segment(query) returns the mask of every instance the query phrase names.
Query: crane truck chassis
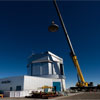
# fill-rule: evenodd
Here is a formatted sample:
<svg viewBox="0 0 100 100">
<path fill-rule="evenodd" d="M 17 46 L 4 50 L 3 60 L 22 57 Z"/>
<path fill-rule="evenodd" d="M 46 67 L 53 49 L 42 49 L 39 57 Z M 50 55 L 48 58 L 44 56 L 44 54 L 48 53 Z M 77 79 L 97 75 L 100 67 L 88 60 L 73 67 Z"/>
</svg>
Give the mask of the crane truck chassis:
<svg viewBox="0 0 100 100">
<path fill-rule="evenodd" d="M 75 90 L 79 91 L 90 92 L 91 91 L 96 92 L 100 92 L 100 87 L 98 86 L 90 86 L 86 87 L 70 87 L 70 89 L 75 91 Z"/>
</svg>

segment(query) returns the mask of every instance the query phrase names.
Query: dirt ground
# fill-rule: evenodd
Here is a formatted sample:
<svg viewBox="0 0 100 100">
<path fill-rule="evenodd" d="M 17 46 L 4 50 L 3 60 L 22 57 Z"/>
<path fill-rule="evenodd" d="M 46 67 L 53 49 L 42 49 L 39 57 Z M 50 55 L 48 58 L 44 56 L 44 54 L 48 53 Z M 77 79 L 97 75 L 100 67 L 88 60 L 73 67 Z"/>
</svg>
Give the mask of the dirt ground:
<svg viewBox="0 0 100 100">
<path fill-rule="evenodd" d="M 100 100 L 100 92 L 87 92 L 80 94 L 66 97 L 64 97 L 56 99 L 57 100 L 98 100 L 96 99 Z"/>
<path fill-rule="evenodd" d="M 61 97 L 53 98 L 50 100 L 92 100 L 90 99 L 94 100 L 98 100 L 96 99 L 100 100 L 100 92 L 85 92 L 87 93 L 82 93 L 74 95 L 65 96 Z M 1 97 L 0 100 L 47 100 L 45 99 L 41 99 L 27 98 L 9 98 L 5 97 L 2 99 Z M 46 99 L 49 100 L 51 99 Z"/>
</svg>

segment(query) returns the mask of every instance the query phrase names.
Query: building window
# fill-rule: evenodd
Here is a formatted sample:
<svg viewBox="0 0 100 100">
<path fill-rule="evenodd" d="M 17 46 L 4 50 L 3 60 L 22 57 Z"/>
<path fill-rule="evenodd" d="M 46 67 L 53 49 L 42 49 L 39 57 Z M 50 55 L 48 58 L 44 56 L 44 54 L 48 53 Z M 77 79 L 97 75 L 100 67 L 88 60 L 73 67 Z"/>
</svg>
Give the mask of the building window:
<svg viewBox="0 0 100 100">
<path fill-rule="evenodd" d="M 21 86 L 16 86 L 16 91 L 20 91 L 21 90 Z"/>
<path fill-rule="evenodd" d="M 12 91 L 12 87 L 10 87 L 10 91 Z"/>
<path fill-rule="evenodd" d="M 51 63 L 52 75 L 54 74 L 54 70 L 53 69 L 54 65 L 55 64 Z"/>
<path fill-rule="evenodd" d="M 60 66 L 60 72 L 62 76 L 64 73 L 63 69 L 63 65 L 61 63 Z"/>
</svg>

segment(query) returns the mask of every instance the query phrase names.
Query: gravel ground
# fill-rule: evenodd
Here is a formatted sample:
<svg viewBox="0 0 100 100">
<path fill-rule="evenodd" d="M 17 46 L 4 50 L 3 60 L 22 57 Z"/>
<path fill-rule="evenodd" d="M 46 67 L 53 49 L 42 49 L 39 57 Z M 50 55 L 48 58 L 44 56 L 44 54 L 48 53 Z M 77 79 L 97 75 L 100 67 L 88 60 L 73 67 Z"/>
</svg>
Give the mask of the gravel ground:
<svg viewBox="0 0 100 100">
<path fill-rule="evenodd" d="M 6 97 L 2 99 L 1 97 L 0 100 L 92 100 L 90 99 L 95 100 L 100 100 L 100 92 L 85 92 L 87 93 L 83 93 L 72 95 L 71 94 L 68 96 L 59 97 L 52 99 L 38 99 L 28 98 L 30 99 L 26 98 L 6 98 Z"/>
</svg>

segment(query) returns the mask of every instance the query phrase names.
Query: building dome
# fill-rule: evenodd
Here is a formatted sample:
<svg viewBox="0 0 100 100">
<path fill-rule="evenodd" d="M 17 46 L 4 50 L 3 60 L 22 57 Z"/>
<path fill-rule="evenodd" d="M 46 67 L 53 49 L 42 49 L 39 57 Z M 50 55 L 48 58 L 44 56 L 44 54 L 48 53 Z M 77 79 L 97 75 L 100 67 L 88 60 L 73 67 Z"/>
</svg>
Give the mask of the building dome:
<svg viewBox="0 0 100 100">
<path fill-rule="evenodd" d="M 65 78 L 64 73 L 63 63 L 63 59 L 48 51 L 49 52 L 46 52 L 38 54 L 31 55 L 28 59 L 27 71 L 28 75 L 33 76 L 45 77 L 50 78 Z"/>
</svg>

